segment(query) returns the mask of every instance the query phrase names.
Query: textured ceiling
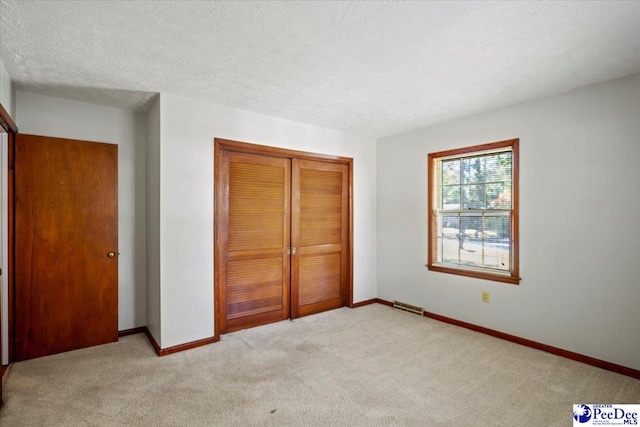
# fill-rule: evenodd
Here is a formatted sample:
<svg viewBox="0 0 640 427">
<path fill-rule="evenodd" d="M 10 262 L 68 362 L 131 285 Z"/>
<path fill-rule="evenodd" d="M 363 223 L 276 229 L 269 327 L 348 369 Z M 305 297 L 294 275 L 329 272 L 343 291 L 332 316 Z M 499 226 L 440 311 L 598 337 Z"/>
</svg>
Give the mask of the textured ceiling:
<svg viewBox="0 0 640 427">
<path fill-rule="evenodd" d="M 155 93 L 166 92 L 269 115 L 376 137 L 385 136 L 447 120 L 640 72 L 640 2 L 313 2 L 124 2 L 0 1 L 0 57 L 20 90 L 141 111 Z"/>
</svg>

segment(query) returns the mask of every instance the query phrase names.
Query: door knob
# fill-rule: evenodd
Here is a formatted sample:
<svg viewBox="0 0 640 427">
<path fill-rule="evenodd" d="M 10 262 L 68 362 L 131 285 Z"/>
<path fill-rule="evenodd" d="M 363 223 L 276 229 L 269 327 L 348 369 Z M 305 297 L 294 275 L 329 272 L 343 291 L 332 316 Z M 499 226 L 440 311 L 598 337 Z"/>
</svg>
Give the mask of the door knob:
<svg viewBox="0 0 640 427">
<path fill-rule="evenodd" d="M 296 253 L 296 247 L 293 247 L 292 250 L 292 254 L 295 255 Z"/>
<path fill-rule="evenodd" d="M 110 252 L 106 255 L 110 258 L 114 258 L 115 257 L 115 253 L 114 252 Z"/>
</svg>

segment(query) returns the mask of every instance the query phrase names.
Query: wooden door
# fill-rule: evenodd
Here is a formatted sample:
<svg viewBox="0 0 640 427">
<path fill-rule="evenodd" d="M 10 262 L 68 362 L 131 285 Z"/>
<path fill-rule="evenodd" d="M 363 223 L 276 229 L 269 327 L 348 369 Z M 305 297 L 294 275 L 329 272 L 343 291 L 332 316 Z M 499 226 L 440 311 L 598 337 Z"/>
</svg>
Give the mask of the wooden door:
<svg viewBox="0 0 640 427">
<path fill-rule="evenodd" d="M 347 293 L 349 265 L 349 214 L 348 165 L 318 161 L 293 159 L 292 174 L 292 245 L 296 252 L 292 255 L 291 294 L 291 317 L 294 318 L 347 305 Z"/>
<path fill-rule="evenodd" d="M 15 152 L 15 354 L 16 361 L 117 341 L 118 337 L 118 262 L 117 145 L 17 134 Z"/>
<path fill-rule="evenodd" d="M 217 230 L 220 259 L 218 263 L 220 312 L 220 331 L 224 333 L 289 318 L 290 261 L 287 254 L 290 238 L 290 159 L 245 154 L 223 151 L 220 157 L 220 172 L 217 190 L 218 225 Z"/>
</svg>

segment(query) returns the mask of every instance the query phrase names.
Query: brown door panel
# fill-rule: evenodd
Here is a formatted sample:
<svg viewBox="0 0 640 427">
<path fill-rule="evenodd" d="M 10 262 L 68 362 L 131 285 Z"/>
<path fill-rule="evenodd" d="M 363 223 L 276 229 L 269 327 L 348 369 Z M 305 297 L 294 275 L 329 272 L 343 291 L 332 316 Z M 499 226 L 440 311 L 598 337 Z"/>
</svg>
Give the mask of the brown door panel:
<svg viewBox="0 0 640 427">
<path fill-rule="evenodd" d="M 347 305 L 348 236 L 349 227 L 348 165 L 310 160 L 293 159 L 292 171 L 292 246 L 296 248 L 296 254 L 292 256 L 292 314 L 292 318 Z"/>
<path fill-rule="evenodd" d="M 117 145 L 19 134 L 16 136 L 15 163 L 15 360 L 23 360 L 118 340 L 118 262 Z"/>
<path fill-rule="evenodd" d="M 286 159 L 229 152 L 223 152 L 221 156 L 221 179 L 218 185 L 219 203 L 223 203 L 222 218 L 218 219 L 218 231 L 222 245 L 220 253 L 220 324 L 222 333 L 285 319 L 289 316 L 289 294 L 290 264 L 286 249 L 290 240 L 290 160 Z"/>
</svg>

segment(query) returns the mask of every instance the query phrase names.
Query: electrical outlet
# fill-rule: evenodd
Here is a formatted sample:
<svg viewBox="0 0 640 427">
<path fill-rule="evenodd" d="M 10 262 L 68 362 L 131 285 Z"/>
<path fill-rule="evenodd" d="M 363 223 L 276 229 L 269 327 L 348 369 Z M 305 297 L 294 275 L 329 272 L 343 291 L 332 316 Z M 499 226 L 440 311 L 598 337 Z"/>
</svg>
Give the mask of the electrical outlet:
<svg viewBox="0 0 640 427">
<path fill-rule="evenodd" d="M 482 302 L 489 303 L 489 292 L 485 291 L 483 291 L 482 294 Z"/>
</svg>

